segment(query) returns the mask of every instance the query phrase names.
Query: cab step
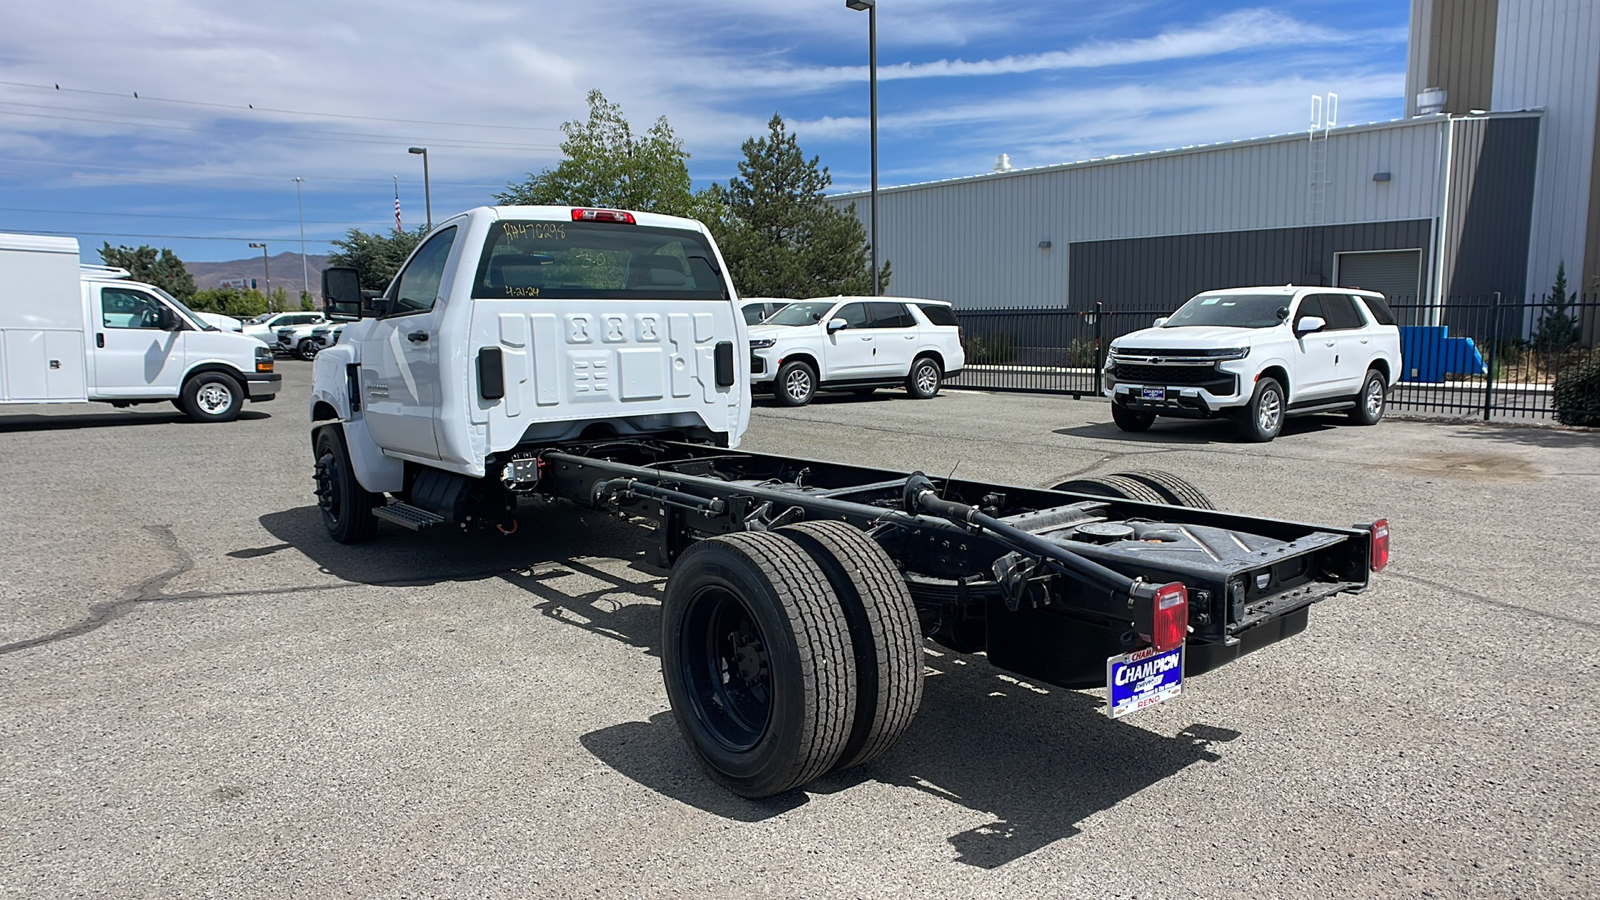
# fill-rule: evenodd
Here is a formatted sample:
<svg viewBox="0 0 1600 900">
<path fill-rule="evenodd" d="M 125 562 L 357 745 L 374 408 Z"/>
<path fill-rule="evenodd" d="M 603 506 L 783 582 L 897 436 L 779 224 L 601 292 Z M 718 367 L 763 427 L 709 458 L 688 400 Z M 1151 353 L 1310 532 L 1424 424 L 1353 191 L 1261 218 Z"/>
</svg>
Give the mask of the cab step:
<svg viewBox="0 0 1600 900">
<path fill-rule="evenodd" d="M 433 512 L 398 501 L 393 501 L 387 505 L 373 508 L 373 515 L 382 520 L 387 521 L 413 531 L 422 531 L 446 524 L 446 518 Z"/>
</svg>

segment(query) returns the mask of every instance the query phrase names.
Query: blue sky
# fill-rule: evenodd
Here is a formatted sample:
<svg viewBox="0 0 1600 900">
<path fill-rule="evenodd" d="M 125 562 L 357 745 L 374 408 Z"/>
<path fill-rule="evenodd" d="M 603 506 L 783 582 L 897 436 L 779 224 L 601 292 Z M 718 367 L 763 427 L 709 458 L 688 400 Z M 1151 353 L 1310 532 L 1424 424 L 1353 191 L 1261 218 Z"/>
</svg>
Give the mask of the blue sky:
<svg viewBox="0 0 1600 900">
<path fill-rule="evenodd" d="M 836 191 L 868 185 L 867 14 L 846 9 L 843 0 L 613 0 L 500 2 L 393 0 L 286 0 L 265 4 L 186 0 L 66 0 L 7 7 L 0 44 L 0 231 L 76 235 L 92 262 L 101 243 L 168 246 L 188 261 L 250 258 L 250 241 L 266 241 L 273 255 L 300 247 L 295 177 L 301 177 L 307 252 L 323 253 L 350 228 L 390 228 L 396 175 L 407 227 L 424 220 L 422 164 L 407 147 L 429 147 L 434 219 L 489 201 L 489 194 L 559 161 L 560 123 L 585 116 L 584 95 L 594 87 L 619 104 L 639 131 L 664 115 L 686 146 L 697 187 L 736 175 L 740 144 L 778 112 L 833 175 Z M 1400 117 L 1409 4 L 1398 0 L 1282 3 L 878 0 L 880 183 L 889 186 L 990 172 L 1001 152 L 1018 168 L 1304 130 L 1314 93 L 1338 92 L 1340 125 Z"/>
</svg>

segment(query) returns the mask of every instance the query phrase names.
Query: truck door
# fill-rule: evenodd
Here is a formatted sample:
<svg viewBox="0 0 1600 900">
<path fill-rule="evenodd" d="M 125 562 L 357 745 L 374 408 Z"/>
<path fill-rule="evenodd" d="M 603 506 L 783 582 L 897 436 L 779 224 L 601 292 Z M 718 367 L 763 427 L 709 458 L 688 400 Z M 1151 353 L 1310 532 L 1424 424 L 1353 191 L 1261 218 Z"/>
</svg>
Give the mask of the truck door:
<svg viewBox="0 0 1600 900">
<path fill-rule="evenodd" d="M 127 397 L 134 398 L 176 397 L 185 369 L 184 347 L 180 332 L 166 329 L 163 325 L 176 315 L 154 295 L 134 288 L 92 284 L 86 289 L 99 292 L 98 300 L 90 306 L 98 312 L 98 321 L 94 322 L 94 346 L 90 348 L 93 396 L 101 398 Z"/>
<path fill-rule="evenodd" d="M 875 375 L 876 330 L 871 328 L 867 303 L 853 302 L 843 305 L 824 321 L 824 325 L 835 318 L 842 318 L 848 323 L 847 327 L 827 334 L 824 349 L 824 371 L 819 377 L 824 381 L 871 377 Z"/>
<path fill-rule="evenodd" d="M 360 382 L 366 409 L 365 416 L 372 438 L 382 448 L 431 459 L 440 458 L 435 426 L 441 402 L 438 327 L 442 312 L 439 297 L 458 227 L 452 226 L 436 232 L 416 250 L 391 285 L 382 302 L 386 309 L 360 346 L 361 369 Z"/>
</svg>

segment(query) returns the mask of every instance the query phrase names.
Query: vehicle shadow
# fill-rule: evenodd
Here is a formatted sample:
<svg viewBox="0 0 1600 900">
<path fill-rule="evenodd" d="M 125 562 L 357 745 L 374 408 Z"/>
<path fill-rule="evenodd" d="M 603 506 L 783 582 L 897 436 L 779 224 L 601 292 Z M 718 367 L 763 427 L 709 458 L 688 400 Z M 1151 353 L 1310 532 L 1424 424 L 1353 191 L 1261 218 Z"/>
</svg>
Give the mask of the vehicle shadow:
<svg viewBox="0 0 1600 900">
<path fill-rule="evenodd" d="M 985 657 L 954 654 L 928 646 L 926 691 L 920 713 L 907 734 L 890 752 L 867 766 L 827 776 L 801 790 L 762 800 L 747 800 L 724 790 L 701 773 L 668 710 L 641 721 L 622 722 L 578 736 L 584 747 L 615 771 L 660 794 L 734 822 L 759 822 L 806 805 L 810 794 L 834 794 L 870 780 L 915 790 L 993 818 L 988 823 L 948 837 L 958 863 L 993 869 L 1079 832 L 1075 824 L 1194 764 L 1220 759 L 1211 746 L 1237 738 L 1240 733 L 1196 723 L 1172 738 L 1104 717 L 1098 695 L 1030 685 L 989 665 Z M 260 521 L 278 540 L 298 548 L 331 575 L 353 583 L 405 586 L 497 578 L 527 593 L 531 612 L 660 656 L 659 608 L 667 573 L 655 566 L 652 533 L 614 517 L 541 503 L 520 510 L 517 535 L 505 540 L 460 534 L 414 535 L 385 525 L 378 540 L 354 549 L 328 539 L 315 506 L 264 515 Z M 278 546 L 236 549 L 231 555 L 248 557 L 277 551 Z"/>
<path fill-rule="evenodd" d="M 1600 448 L 1600 429 L 1586 429 L 1575 427 L 1527 426 L 1477 423 L 1471 428 L 1464 428 L 1457 431 L 1454 436 L 1476 441 L 1513 444 L 1551 449 L 1591 449 Z"/>
<path fill-rule="evenodd" d="M 1192 444 L 1247 444 L 1251 443 L 1238 434 L 1232 421 L 1219 419 L 1194 420 L 1173 418 L 1161 418 L 1146 432 L 1124 432 L 1110 421 L 1052 430 L 1055 434 L 1132 443 Z M 1327 416 L 1308 415 L 1286 419 L 1277 441 L 1327 431 L 1338 427 L 1338 421 Z"/>
<path fill-rule="evenodd" d="M 110 413 L 70 414 L 27 414 L 0 416 L 0 433 L 12 433 L 172 424 L 189 425 L 209 424 L 195 422 L 183 413 L 172 410 L 164 412 L 119 411 Z M 270 418 L 270 414 L 259 410 L 244 410 L 238 417 L 238 421 L 251 421 Z"/>
<path fill-rule="evenodd" d="M 849 391 L 818 391 L 807 405 L 821 406 L 860 403 L 867 403 L 897 399 L 912 399 L 902 390 L 895 388 L 879 388 L 869 395 L 858 395 Z M 752 394 L 752 405 L 763 408 L 784 409 L 792 408 L 779 403 L 772 394 Z"/>
</svg>

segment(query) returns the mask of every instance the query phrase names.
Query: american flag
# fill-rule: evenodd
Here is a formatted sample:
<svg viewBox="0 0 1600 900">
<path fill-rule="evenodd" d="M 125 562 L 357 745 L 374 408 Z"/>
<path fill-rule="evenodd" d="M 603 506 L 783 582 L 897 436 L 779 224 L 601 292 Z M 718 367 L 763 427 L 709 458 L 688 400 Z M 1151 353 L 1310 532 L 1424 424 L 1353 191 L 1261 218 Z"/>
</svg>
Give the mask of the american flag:
<svg viewBox="0 0 1600 900">
<path fill-rule="evenodd" d="M 394 204 L 395 228 L 397 232 L 403 231 L 401 212 L 401 206 L 397 183 L 396 181 Z"/>
</svg>

